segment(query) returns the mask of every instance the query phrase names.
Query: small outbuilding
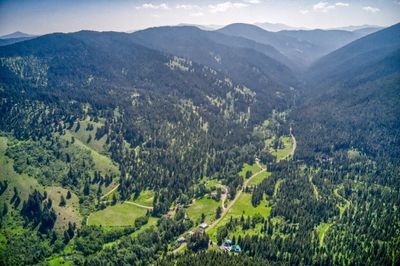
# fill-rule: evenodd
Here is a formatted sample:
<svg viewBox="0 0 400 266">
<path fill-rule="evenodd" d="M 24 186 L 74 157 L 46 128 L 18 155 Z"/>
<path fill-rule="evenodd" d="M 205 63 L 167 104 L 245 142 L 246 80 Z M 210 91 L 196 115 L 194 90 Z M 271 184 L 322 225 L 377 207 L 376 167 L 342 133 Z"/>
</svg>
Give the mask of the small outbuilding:
<svg viewBox="0 0 400 266">
<path fill-rule="evenodd" d="M 204 230 L 205 229 L 209 226 L 208 225 L 207 223 L 203 223 L 199 225 L 200 228 Z"/>
<path fill-rule="evenodd" d="M 183 237 L 181 237 L 177 239 L 178 244 L 179 243 L 183 243 L 186 242 L 186 239 Z"/>
<path fill-rule="evenodd" d="M 241 249 L 239 245 L 233 245 L 231 248 L 231 252 L 237 252 L 237 253 L 241 252 Z"/>
</svg>

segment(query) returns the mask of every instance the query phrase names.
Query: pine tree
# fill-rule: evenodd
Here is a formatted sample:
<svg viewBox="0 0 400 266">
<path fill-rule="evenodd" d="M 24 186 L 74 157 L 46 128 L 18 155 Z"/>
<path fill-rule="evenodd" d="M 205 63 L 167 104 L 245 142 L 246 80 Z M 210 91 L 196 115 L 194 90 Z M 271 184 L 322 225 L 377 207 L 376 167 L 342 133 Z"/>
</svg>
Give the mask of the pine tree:
<svg viewBox="0 0 400 266">
<path fill-rule="evenodd" d="M 72 196 L 70 191 L 68 191 L 66 197 L 66 199 L 70 199 L 71 197 Z"/>
<path fill-rule="evenodd" d="M 216 211 L 216 215 L 215 218 L 218 219 L 221 217 L 222 210 L 220 206 L 218 206 Z"/>
<path fill-rule="evenodd" d="M 2 214 L 4 217 L 8 212 L 8 207 L 7 203 L 4 203 Z"/>
<path fill-rule="evenodd" d="M 86 182 L 85 183 L 84 187 L 83 192 L 85 196 L 89 195 L 90 191 L 90 186 L 88 181 Z"/>
<path fill-rule="evenodd" d="M 60 200 L 59 206 L 63 207 L 67 204 L 66 203 L 65 199 L 63 195 L 61 195 Z"/>
</svg>

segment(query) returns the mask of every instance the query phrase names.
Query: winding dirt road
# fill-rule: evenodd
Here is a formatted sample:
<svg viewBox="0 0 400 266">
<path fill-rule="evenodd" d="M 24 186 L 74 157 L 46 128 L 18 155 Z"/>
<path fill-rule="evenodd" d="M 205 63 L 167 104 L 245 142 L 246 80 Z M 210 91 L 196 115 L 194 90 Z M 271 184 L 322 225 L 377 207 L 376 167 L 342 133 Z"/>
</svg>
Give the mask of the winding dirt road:
<svg viewBox="0 0 400 266">
<path fill-rule="evenodd" d="M 117 189 L 120 185 L 121 184 L 117 184 L 114 188 L 99 198 L 101 199 L 101 200 L 105 198 Z"/>
<path fill-rule="evenodd" d="M 256 176 L 266 171 L 266 169 L 261 167 L 261 164 L 260 166 L 257 159 L 257 164 L 263 169 L 254 174 L 244 182 L 242 188 L 237 192 L 235 197 L 229 204 L 226 208 L 224 208 L 221 214 L 221 217 L 214 221 L 206 230 L 206 232 L 207 232 L 213 228 L 225 217 L 228 212 L 235 204 L 241 195 L 243 191 L 247 186 L 250 181 Z M 223 205 L 224 207 L 225 203 L 223 200 Z M 226 200 L 226 197 L 223 199 Z"/>
</svg>

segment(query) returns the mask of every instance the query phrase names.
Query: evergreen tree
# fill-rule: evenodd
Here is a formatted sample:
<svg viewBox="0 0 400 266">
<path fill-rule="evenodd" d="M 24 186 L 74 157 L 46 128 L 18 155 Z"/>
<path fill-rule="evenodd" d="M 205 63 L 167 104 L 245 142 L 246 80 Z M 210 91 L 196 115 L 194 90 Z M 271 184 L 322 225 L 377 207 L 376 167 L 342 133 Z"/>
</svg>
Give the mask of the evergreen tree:
<svg viewBox="0 0 400 266">
<path fill-rule="evenodd" d="M 63 195 L 60 196 L 60 201 L 59 206 L 63 207 L 66 206 L 66 201 Z"/>
<path fill-rule="evenodd" d="M 2 211 L 2 215 L 5 216 L 8 212 L 8 207 L 7 203 L 4 202 L 3 210 Z"/>
<path fill-rule="evenodd" d="M 216 214 L 215 218 L 218 219 L 221 217 L 222 209 L 219 205 L 216 210 Z"/>
</svg>

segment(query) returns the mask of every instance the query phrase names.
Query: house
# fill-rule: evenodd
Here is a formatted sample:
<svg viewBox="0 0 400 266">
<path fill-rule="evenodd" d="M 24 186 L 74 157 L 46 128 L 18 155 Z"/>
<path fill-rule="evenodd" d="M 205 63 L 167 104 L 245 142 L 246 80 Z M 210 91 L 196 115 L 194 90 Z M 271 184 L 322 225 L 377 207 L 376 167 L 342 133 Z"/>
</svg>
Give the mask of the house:
<svg viewBox="0 0 400 266">
<path fill-rule="evenodd" d="M 226 240 L 224 245 L 227 246 L 231 246 L 232 245 L 232 241 L 228 239 Z"/>
<path fill-rule="evenodd" d="M 231 252 L 237 252 L 237 253 L 241 252 L 241 249 L 239 245 L 233 245 L 231 248 Z"/>
<path fill-rule="evenodd" d="M 193 231 L 189 231 L 188 234 L 189 236 L 193 236 L 195 233 Z"/>
<path fill-rule="evenodd" d="M 177 242 L 181 244 L 182 243 L 186 242 L 186 239 L 183 237 L 181 237 L 177 239 Z"/>
<path fill-rule="evenodd" d="M 200 228 L 204 230 L 205 229 L 209 226 L 208 225 L 207 223 L 203 223 L 199 225 Z"/>
<path fill-rule="evenodd" d="M 229 246 L 222 245 L 224 246 L 220 246 L 220 249 L 225 252 L 227 252 L 231 251 L 231 247 Z"/>
</svg>

